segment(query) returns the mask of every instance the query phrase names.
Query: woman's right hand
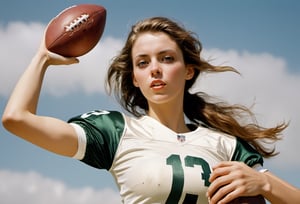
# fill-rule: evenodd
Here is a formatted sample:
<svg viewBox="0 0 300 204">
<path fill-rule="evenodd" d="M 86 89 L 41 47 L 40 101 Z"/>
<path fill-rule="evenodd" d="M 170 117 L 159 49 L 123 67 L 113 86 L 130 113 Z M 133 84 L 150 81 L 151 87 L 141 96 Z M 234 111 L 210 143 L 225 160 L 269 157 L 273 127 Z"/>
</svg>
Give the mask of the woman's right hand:
<svg viewBox="0 0 300 204">
<path fill-rule="evenodd" d="M 79 62 L 78 58 L 72 57 L 65 57 L 49 51 L 47 49 L 47 64 L 50 65 L 68 65 L 72 64 L 79 63 Z"/>
<path fill-rule="evenodd" d="M 45 33 L 47 32 L 44 32 L 44 35 L 39 47 L 37 55 L 41 56 L 39 57 L 46 56 L 46 63 L 48 66 L 51 65 L 68 65 L 76 63 L 80 63 L 79 62 L 78 58 L 74 57 L 65 57 L 61 55 L 54 53 L 50 51 L 46 48 L 45 37 Z M 45 30 L 46 31 L 47 27 Z"/>
<path fill-rule="evenodd" d="M 65 57 L 61 55 L 54 53 L 48 50 L 46 46 L 46 32 L 48 28 L 51 23 L 51 20 L 46 27 L 43 34 L 42 40 L 41 40 L 39 48 L 36 54 L 36 57 L 41 58 L 46 57 L 46 66 L 53 65 L 68 65 L 72 64 L 77 63 L 79 62 L 78 58 L 72 57 Z"/>
</svg>

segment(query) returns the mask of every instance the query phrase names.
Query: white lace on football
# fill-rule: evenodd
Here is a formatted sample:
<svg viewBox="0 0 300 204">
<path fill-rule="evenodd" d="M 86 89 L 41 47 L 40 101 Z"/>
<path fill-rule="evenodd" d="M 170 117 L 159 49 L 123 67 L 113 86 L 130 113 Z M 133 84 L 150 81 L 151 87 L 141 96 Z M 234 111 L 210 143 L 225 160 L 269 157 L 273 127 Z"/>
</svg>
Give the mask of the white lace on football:
<svg viewBox="0 0 300 204">
<path fill-rule="evenodd" d="M 82 15 L 73 20 L 69 25 L 65 26 L 65 30 L 68 32 L 69 31 L 73 31 L 74 29 L 82 24 L 88 20 L 89 16 L 88 14 L 82 14 Z"/>
</svg>

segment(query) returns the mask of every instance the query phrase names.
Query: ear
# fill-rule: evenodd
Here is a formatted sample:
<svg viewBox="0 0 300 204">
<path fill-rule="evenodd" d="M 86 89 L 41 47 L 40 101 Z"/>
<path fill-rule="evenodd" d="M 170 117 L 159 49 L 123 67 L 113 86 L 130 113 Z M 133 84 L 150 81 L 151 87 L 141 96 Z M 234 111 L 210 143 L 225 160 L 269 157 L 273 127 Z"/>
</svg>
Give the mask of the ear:
<svg viewBox="0 0 300 204">
<path fill-rule="evenodd" d="M 184 79 L 188 80 L 192 79 L 194 75 L 194 67 L 191 65 L 187 65 L 186 68 L 186 78 Z"/>
</svg>

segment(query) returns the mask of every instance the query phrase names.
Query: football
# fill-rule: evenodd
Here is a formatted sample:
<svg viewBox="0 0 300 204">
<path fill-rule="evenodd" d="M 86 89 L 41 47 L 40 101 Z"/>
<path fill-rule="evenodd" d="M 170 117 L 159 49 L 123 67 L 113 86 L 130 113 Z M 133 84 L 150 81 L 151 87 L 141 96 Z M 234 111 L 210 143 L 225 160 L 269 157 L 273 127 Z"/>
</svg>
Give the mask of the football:
<svg viewBox="0 0 300 204">
<path fill-rule="evenodd" d="M 76 57 L 81 56 L 87 53 L 95 47 L 99 41 L 104 31 L 106 20 L 106 10 L 103 6 L 99 5 L 91 4 L 79 4 L 67 8 L 61 12 L 49 22 L 48 26 L 45 32 L 45 41 L 47 49 L 50 51 L 66 57 Z"/>
<path fill-rule="evenodd" d="M 263 196 L 259 195 L 259 196 L 240 197 L 228 203 L 229 204 L 266 204 L 265 200 Z"/>
</svg>

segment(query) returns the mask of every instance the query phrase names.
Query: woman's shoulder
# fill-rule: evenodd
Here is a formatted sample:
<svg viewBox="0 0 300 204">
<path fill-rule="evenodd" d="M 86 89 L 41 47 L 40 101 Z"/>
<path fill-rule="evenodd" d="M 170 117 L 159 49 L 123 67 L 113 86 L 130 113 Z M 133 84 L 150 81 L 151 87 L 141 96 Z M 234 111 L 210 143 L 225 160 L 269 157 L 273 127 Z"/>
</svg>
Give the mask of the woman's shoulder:
<svg viewBox="0 0 300 204">
<path fill-rule="evenodd" d="M 217 130 L 212 128 L 202 126 L 197 128 L 201 131 L 205 131 L 205 134 L 210 143 L 214 143 L 220 153 L 224 153 L 230 157 L 229 160 L 234 161 L 240 161 L 245 162 L 248 166 L 253 166 L 258 163 L 262 165 L 263 165 L 263 158 L 255 148 L 248 142 L 244 140 L 237 136 L 231 135 Z"/>
</svg>

